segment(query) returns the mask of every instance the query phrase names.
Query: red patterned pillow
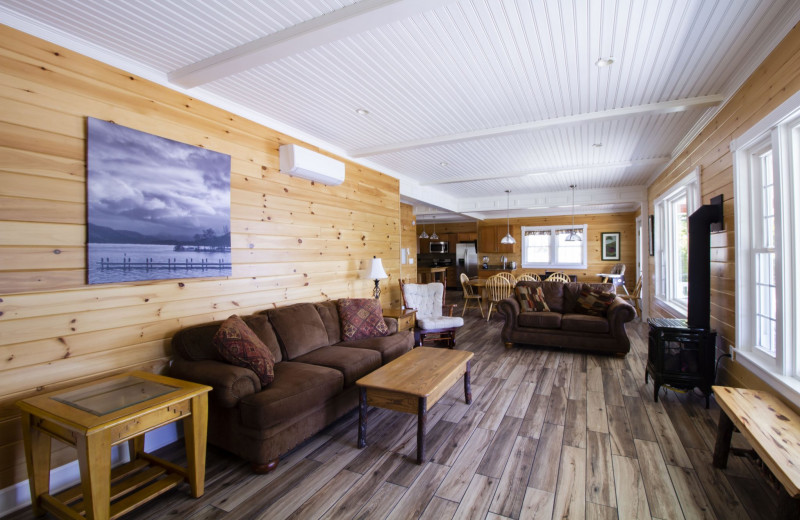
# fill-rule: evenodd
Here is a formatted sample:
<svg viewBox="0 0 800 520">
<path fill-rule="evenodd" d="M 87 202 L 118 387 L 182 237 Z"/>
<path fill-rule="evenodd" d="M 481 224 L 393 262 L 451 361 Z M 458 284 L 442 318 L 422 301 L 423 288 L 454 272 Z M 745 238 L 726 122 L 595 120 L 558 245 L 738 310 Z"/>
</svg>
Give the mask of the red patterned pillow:
<svg viewBox="0 0 800 520">
<path fill-rule="evenodd" d="M 589 285 L 583 284 L 575 306 L 575 313 L 584 314 L 594 316 L 605 316 L 609 308 L 614 301 L 616 297 L 615 293 L 601 291 L 592 289 Z"/>
<path fill-rule="evenodd" d="M 535 312 L 550 312 L 550 309 L 545 301 L 543 291 L 541 287 L 536 287 L 534 291 L 530 286 L 517 286 L 515 289 L 520 306 L 522 312 L 530 311 Z"/>
<path fill-rule="evenodd" d="M 221 356 L 234 365 L 251 369 L 256 373 L 263 386 L 269 385 L 274 380 L 274 357 L 269 349 L 244 322 L 238 315 L 232 315 L 222 323 L 214 337 L 213 342 Z"/>
<path fill-rule="evenodd" d="M 382 314 L 382 309 L 379 300 L 373 299 L 345 299 L 337 300 L 337 306 L 340 318 L 342 341 L 348 341 L 373 337 L 387 336 L 389 331 Z"/>
</svg>

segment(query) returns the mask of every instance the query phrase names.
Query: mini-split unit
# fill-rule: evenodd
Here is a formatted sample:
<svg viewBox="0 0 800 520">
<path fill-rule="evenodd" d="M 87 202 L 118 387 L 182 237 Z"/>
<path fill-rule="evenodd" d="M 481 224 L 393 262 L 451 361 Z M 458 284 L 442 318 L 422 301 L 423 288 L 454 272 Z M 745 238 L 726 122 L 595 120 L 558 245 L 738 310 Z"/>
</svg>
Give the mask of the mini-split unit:
<svg viewBox="0 0 800 520">
<path fill-rule="evenodd" d="M 281 172 L 327 185 L 338 185 L 343 183 L 345 179 L 345 163 L 294 144 L 287 144 L 279 146 Z"/>
</svg>

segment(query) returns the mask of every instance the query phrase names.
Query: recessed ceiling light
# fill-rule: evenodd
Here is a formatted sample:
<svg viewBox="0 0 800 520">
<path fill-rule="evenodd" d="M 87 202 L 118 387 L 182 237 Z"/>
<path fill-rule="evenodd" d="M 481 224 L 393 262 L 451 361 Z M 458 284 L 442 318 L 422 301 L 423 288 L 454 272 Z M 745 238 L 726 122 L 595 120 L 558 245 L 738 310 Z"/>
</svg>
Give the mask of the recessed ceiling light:
<svg viewBox="0 0 800 520">
<path fill-rule="evenodd" d="M 361 108 L 359 108 L 355 110 L 357 114 L 364 116 L 368 115 L 369 113 L 369 111 L 368 110 Z"/>
<path fill-rule="evenodd" d="M 592 147 L 599 148 L 603 146 L 603 143 L 594 143 L 593 142 Z"/>
<path fill-rule="evenodd" d="M 595 64 L 598 68 L 602 68 L 610 65 L 614 63 L 614 58 L 609 56 L 604 58 L 602 57 L 598 59 L 595 63 Z"/>
<path fill-rule="evenodd" d="M 448 162 L 442 161 L 438 164 L 443 167 L 447 167 L 449 164 Z"/>
</svg>

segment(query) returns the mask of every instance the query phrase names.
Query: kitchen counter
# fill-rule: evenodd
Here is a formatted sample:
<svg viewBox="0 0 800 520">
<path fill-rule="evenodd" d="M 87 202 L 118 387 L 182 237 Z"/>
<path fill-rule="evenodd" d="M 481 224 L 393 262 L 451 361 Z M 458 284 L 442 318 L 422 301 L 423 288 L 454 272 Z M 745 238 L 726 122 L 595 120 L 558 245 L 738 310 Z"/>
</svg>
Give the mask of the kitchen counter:
<svg viewBox="0 0 800 520">
<path fill-rule="evenodd" d="M 423 283 L 440 282 L 446 285 L 447 271 L 448 269 L 452 269 L 452 267 L 440 266 L 442 267 L 418 267 L 417 272 L 418 283 Z"/>
</svg>

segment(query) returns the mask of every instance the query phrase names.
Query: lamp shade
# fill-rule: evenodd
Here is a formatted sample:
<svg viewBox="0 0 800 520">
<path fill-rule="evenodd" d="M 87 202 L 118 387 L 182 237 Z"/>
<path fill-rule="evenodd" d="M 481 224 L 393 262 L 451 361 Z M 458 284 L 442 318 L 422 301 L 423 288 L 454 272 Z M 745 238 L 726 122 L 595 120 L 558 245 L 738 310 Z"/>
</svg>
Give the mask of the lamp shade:
<svg viewBox="0 0 800 520">
<path fill-rule="evenodd" d="M 380 279 L 384 279 L 389 278 L 385 271 L 382 265 L 382 260 L 378 258 L 374 257 L 371 261 L 370 268 L 367 278 L 375 280 Z"/>
</svg>

